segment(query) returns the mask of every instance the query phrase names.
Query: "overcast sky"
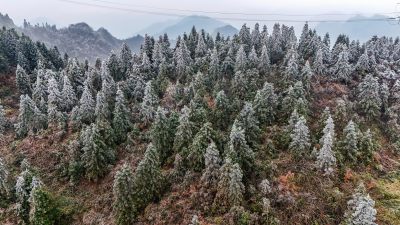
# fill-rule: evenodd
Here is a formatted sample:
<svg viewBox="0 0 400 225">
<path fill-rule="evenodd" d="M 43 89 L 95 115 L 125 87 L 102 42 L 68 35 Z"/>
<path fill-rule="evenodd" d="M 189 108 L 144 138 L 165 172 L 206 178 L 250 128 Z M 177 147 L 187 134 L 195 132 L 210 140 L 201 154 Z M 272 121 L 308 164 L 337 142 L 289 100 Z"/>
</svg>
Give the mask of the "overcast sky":
<svg viewBox="0 0 400 225">
<path fill-rule="evenodd" d="M 100 27 L 104 27 L 114 35 L 121 38 L 130 37 L 138 31 L 154 23 L 169 20 L 175 20 L 180 18 L 175 16 L 165 16 L 133 12 L 138 10 L 156 13 L 163 13 L 185 15 L 195 14 L 213 17 L 233 18 L 270 19 L 274 20 L 287 19 L 305 20 L 344 19 L 351 17 L 352 15 L 329 15 L 310 16 L 309 14 L 337 13 L 356 14 L 356 13 L 368 15 L 395 12 L 400 10 L 396 5 L 400 0 L 244 0 L 144 0 L 31 0 L 0 0 L 0 13 L 8 13 L 17 25 L 21 25 L 24 18 L 33 23 L 47 21 L 51 24 L 55 24 L 59 27 L 67 26 L 72 23 L 82 22 L 86 22 L 96 29 Z M 264 16 L 232 15 L 197 13 L 185 11 L 186 10 L 213 11 L 226 12 L 238 12 L 247 14 L 274 13 L 297 15 L 302 13 L 302 16 Z M 73 3 L 65 1 L 70 1 L 112 7 L 112 9 Z M 225 21 L 239 28 L 243 21 L 231 20 L 224 20 Z M 179 11 L 167 10 L 168 9 L 179 9 Z M 252 25 L 253 21 L 246 24 Z"/>
</svg>

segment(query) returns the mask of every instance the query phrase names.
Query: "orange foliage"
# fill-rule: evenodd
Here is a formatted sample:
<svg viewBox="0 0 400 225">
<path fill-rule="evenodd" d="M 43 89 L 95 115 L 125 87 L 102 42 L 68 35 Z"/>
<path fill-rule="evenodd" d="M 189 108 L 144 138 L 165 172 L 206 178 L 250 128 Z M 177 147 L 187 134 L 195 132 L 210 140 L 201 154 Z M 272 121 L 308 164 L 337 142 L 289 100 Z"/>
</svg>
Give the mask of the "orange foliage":
<svg viewBox="0 0 400 225">
<path fill-rule="evenodd" d="M 286 173 L 288 174 L 279 176 L 278 180 L 279 184 L 279 189 L 283 191 L 287 191 L 294 192 L 297 188 L 295 184 L 294 179 L 295 174 L 290 171 Z"/>
<path fill-rule="evenodd" d="M 346 169 L 346 171 L 344 177 L 344 181 L 347 182 L 352 181 L 354 178 L 354 176 L 351 170 L 352 169 Z"/>
</svg>

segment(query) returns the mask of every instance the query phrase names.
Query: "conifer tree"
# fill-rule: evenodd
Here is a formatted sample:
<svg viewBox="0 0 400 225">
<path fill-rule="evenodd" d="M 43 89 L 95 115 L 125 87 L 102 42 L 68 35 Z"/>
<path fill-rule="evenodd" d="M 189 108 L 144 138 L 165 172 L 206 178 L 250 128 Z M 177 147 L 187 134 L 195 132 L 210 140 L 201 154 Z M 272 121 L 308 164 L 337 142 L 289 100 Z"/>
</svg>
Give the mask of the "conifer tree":
<svg viewBox="0 0 400 225">
<path fill-rule="evenodd" d="M 147 147 L 144 157 L 140 162 L 135 172 L 134 177 L 134 186 L 133 190 L 134 196 L 134 202 L 138 209 L 142 209 L 151 201 L 156 198 L 160 196 L 162 189 L 163 176 L 161 172 L 159 156 L 159 153 L 151 142 Z"/>
<path fill-rule="evenodd" d="M 33 185 L 31 184 L 35 184 L 32 180 L 36 179 L 30 170 L 30 168 L 23 168 L 23 170 L 17 178 L 16 181 L 15 190 L 16 204 L 17 202 L 16 208 L 17 214 L 18 216 L 21 220 L 23 224 L 29 224 L 29 216 L 30 208 L 29 199 Z M 25 163 L 21 164 L 22 165 Z"/>
<path fill-rule="evenodd" d="M 248 60 L 248 68 L 257 68 L 259 64 L 259 61 L 256 50 L 255 49 L 253 45 L 251 52 L 249 53 Z"/>
<path fill-rule="evenodd" d="M 218 149 L 213 141 L 211 141 L 207 148 L 205 153 L 204 155 L 205 169 L 202 175 L 201 180 L 201 181 L 203 188 L 208 189 L 215 189 L 217 186 L 219 176 L 219 172 L 221 160 Z"/>
<path fill-rule="evenodd" d="M 122 79 L 125 80 L 126 80 L 131 70 L 132 70 L 133 58 L 131 50 L 127 44 L 127 43 L 124 42 L 122 45 L 120 53 L 120 68 L 122 75 Z"/>
<path fill-rule="evenodd" d="M 333 151 L 334 131 L 334 126 L 332 118 L 331 119 L 330 115 L 326 122 L 326 124 L 323 131 L 324 134 L 320 141 L 322 143 L 322 147 L 318 153 L 317 158 L 317 166 L 327 175 L 332 174 L 333 170 L 336 165 L 336 159 L 335 155 Z"/>
<path fill-rule="evenodd" d="M 114 162 L 114 151 L 107 146 L 104 140 L 96 123 L 92 123 L 91 125 L 86 127 L 81 134 L 82 150 L 83 154 L 82 157 L 83 165 L 85 169 L 86 177 L 90 180 L 97 181 L 100 177 L 104 176 L 107 171 L 110 164 Z"/>
<path fill-rule="evenodd" d="M 375 202 L 369 195 L 366 191 L 364 185 L 361 183 L 357 188 L 351 199 L 347 202 L 348 208 L 347 212 L 345 214 L 345 224 L 356 225 L 377 225 L 376 220 L 376 216 L 377 210 L 373 207 L 375 206 Z"/>
<path fill-rule="evenodd" d="M 324 75 L 324 74 L 326 70 L 326 66 L 324 65 L 323 58 L 323 52 L 321 48 L 319 48 L 314 59 L 313 64 L 313 70 L 316 74 L 320 75 Z"/>
<path fill-rule="evenodd" d="M 53 119 L 57 118 L 57 113 L 59 113 L 59 111 L 62 99 L 61 98 L 61 93 L 59 89 L 59 85 L 58 83 L 53 76 L 51 76 L 48 81 L 48 103 L 47 101 L 48 107 L 47 105 L 48 111 L 48 117 L 49 121 Z"/>
<path fill-rule="evenodd" d="M 294 55 L 290 55 L 287 60 L 287 64 L 285 68 L 285 75 L 289 78 L 298 78 L 299 74 L 299 70 L 298 61 L 297 57 L 295 57 Z"/>
<path fill-rule="evenodd" d="M 0 136 L 3 135 L 8 125 L 8 120 L 5 115 L 4 107 L 0 104 Z"/>
<path fill-rule="evenodd" d="M 53 200 L 48 192 L 40 185 L 36 185 L 38 186 L 33 187 L 31 191 L 29 200 L 30 206 L 29 218 L 30 224 L 35 225 L 49 225 L 57 223 L 58 216 L 60 213 L 57 207 L 54 205 Z"/>
<path fill-rule="evenodd" d="M 253 151 L 249 146 L 247 143 L 244 129 L 240 127 L 239 121 L 235 120 L 230 133 L 230 139 L 228 145 L 227 156 L 234 162 L 239 164 L 246 172 L 250 172 L 252 170 L 254 163 L 255 155 Z"/>
<path fill-rule="evenodd" d="M 256 146 L 259 140 L 259 135 L 261 131 L 259 127 L 259 122 L 254 111 L 252 103 L 246 102 L 243 107 L 243 108 L 237 117 L 237 121 L 239 126 L 244 129 L 247 143 L 252 147 Z"/>
<path fill-rule="evenodd" d="M 214 201 L 214 205 L 219 211 L 224 212 L 228 211 L 231 208 L 235 206 L 240 206 L 243 199 L 244 186 L 242 182 L 243 173 L 238 163 L 233 163 L 231 159 L 228 157 L 223 165 L 220 170 L 220 177 L 219 179 L 216 197 Z"/>
<path fill-rule="evenodd" d="M 277 106 L 277 100 L 278 100 L 277 96 L 274 91 L 274 87 L 273 84 L 267 82 L 263 84 L 263 88 L 257 91 L 253 104 L 255 113 L 257 117 L 261 124 L 270 124 L 274 121 L 276 113 L 275 111 Z"/>
<path fill-rule="evenodd" d="M 195 57 L 198 58 L 204 57 L 207 53 L 207 47 L 204 41 L 203 35 L 199 34 L 201 35 L 198 35 L 198 40 L 197 45 L 195 51 Z"/>
<path fill-rule="evenodd" d="M 131 123 L 129 117 L 129 111 L 127 106 L 127 102 L 125 98 L 124 94 L 120 88 L 118 88 L 116 97 L 116 101 L 114 110 L 113 115 L 113 119 L 112 123 L 113 127 L 114 135 L 116 143 L 121 143 L 125 141 L 126 139 L 127 133 L 130 129 L 131 127 Z"/>
<path fill-rule="evenodd" d="M 370 121 L 372 118 L 376 118 L 379 115 L 382 103 L 380 96 L 380 87 L 377 78 L 375 78 L 370 74 L 368 74 L 359 85 L 358 88 L 359 94 L 358 92 L 359 103 L 360 107 Z"/>
<path fill-rule="evenodd" d="M 125 163 L 116 173 L 114 178 L 113 189 L 114 202 L 113 200 L 113 209 L 115 216 L 115 223 L 119 225 L 127 225 L 133 223 L 137 212 L 136 206 L 134 200 L 134 195 L 133 191 L 134 183 L 134 178 L 131 167 Z"/>
<path fill-rule="evenodd" d="M 266 45 L 263 45 L 260 58 L 259 61 L 258 68 L 260 72 L 261 73 L 265 75 L 266 74 L 270 71 L 271 64 L 268 51 Z"/>
<path fill-rule="evenodd" d="M 190 141 L 193 139 L 194 135 L 193 133 L 194 125 L 192 121 L 190 121 L 190 117 L 191 111 L 187 106 L 184 106 L 181 111 L 181 113 L 179 117 L 179 124 L 177 127 L 173 145 L 173 149 L 175 152 L 182 153 L 183 149 L 188 147 L 191 143 Z"/>
<path fill-rule="evenodd" d="M 93 98 L 92 94 L 87 84 L 85 84 L 82 95 L 79 102 L 78 116 L 78 120 L 83 123 L 89 124 L 94 121 L 95 117 L 94 118 L 95 112 L 96 103 Z"/>
<path fill-rule="evenodd" d="M 39 69 L 37 72 L 36 83 L 35 83 L 32 95 L 32 99 L 35 103 L 42 113 L 46 113 L 47 109 L 46 104 L 48 91 L 46 76 L 45 72 L 43 69 Z"/>
<path fill-rule="evenodd" d="M 103 91 L 101 90 L 97 93 L 96 100 L 95 113 L 96 121 L 108 121 L 111 116 L 111 112 L 109 110 L 109 106 Z"/>
<path fill-rule="evenodd" d="M 63 78 L 63 85 L 61 93 L 62 95 L 62 100 L 61 104 L 64 111 L 69 112 L 70 112 L 75 105 L 77 101 L 77 98 L 75 92 L 67 75 L 64 75 Z"/>
<path fill-rule="evenodd" d="M 173 121 L 173 115 L 169 118 L 167 117 L 166 112 L 162 107 L 158 107 L 155 117 L 155 119 L 152 125 L 151 134 L 151 139 L 154 146 L 160 154 L 160 162 L 163 163 L 170 155 L 171 157 L 173 143 L 174 141 L 176 126 L 176 121 Z"/>
<path fill-rule="evenodd" d="M 222 130 L 223 130 L 227 129 L 230 121 L 231 107 L 230 103 L 229 105 L 229 100 L 223 90 L 222 90 L 217 93 L 215 100 L 215 110 L 213 115 L 215 116 L 215 123 L 214 121 L 215 126 Z"/>
<path fill-rule="evenodd" d="M 29 96 L 25 95 L 21 95 L 20 97 L 20 101 L 19 114 L 17 120 L 17 124 L 15 125 L 17 136 L 17 137 L 21 138 L 26 136 L 30 130 L 34 132 L 36 132 L 46 127 L 47 119 L 45 115 L 37 108 L 35 104 Z"/>
<path fill-rule="evenodd" d="M 361 158 L 364 162 L 369 163 L 372 161 L 373 155 L 377 148 L 378 147 L 373 138 L 373 136 L 369 128 L 367 131 L 363 133 L 361 138 L 360 139 L 360 152 Z"/>
<path fill-rule="evenodd" d="M 215 83 L 220 77 L 220 71 L 221 73 L 219 55 L 217 50 L 218 49 L 214 48 L 211 54 L 210 59 L 210 64 L 208 70 L 208 78 L 206 82 L 207 83 L 209 84 L 209 92 L 215 84 Z"/>
<path fill-rule="evenodd" d="M 9 176 L 10 174 L 8 169 L 6 165 L 4 160 L 0 157 L 0 199 L 4 199 L 9 196 L 10 192 L 9 180 Z"/>
<path fill-rule="evenodd" d="M 211 123 L 205 123 L 196 135 L 194 136 L 193 141 L 189 148 L 188 160 L 190 163 L 191 168 L 195 171 L 200 172 L 204 167 L 204 155 L 209 144 L 214 140 L 216 140 L 216 134 L 212 127 Z"/>
<path fill-rule="evenodd" d="M 313 75 L 313 71 L 312 71 L 308 60 L 307 60 L 300 73 L 300 77 L 299 77 L 303 83 L 306 88 L 306 91 L 309 92 L 311 88 L 311 80 L 314 74 Z"/>
<path fill-rule="evenodd" d="M 365 52 L 359 57 L 356 66 L 355 64 L 355 69 L 360 72 L 362 73 L 369 72 L 370 70 L 369 58 L 367 52 Z"/>
<path fill-rule="evenodd" d="M 311 145 L 310 142 L 309 130 L 306 124 L 306 121 L 304 117 L 305 116 L 301 116 L 297 122 L 294 127 L 294 129 L 290 135 L 291 139 L 290 146 L 289 144 L 289 149 L 299 156 L 303 156 L 306 155 Z"/>
<path fill-rule="evenodd" d="M 338 58 L 336 64 L 332 67 L 332 71 L 334 79 L 345 82 L 347 82 L 349 81 L 351 77 L 350 76 L 352 72 L 352 67 L 350 63 L 349 64 L 349 59 L 348 52 L 346 48 L 345 48 L 339 53 Z"/>
<path fill-rule="evenodd" d="M 32 95 L 32 91 L 30 78 L 28 74 L 25 72 L 24 68 L 19 65 L 17 65 L 16 74 L 16 82 L 18 90 L 21 95 Z"/>
<path fill-rule="evenodd" d="M 351 119 L 345 128 L 344 127 L 343 133 L 343 137 L 342 144 L 341 148 L 343 157 L 345 157 L 344 160 L 346 161 L 355 162 L 357 158 L 358 152 L 358 148 L 359 136 L 354 123 Z"/>
<path fill-rule="evenodd" d="M 142 117 L 142 121 L 146 124 L 149 124 L 154 119 L 156 111 L 156 108 L 158 104 L 158 98 L 153 89 L 151 81 L 148 81 L 145 88 L 144 93 L 143 101 L 141 104 L 141 110 L 140 112 Z"/>
<path fill-rule="evenodd" d="M 240 71 L 244 72 L 247 68 L 247 58 L 245 50 L 243 45 L 241 45 L 237 53 L 236 52 L 235 68 L 235 72 Z"/>
</svg>

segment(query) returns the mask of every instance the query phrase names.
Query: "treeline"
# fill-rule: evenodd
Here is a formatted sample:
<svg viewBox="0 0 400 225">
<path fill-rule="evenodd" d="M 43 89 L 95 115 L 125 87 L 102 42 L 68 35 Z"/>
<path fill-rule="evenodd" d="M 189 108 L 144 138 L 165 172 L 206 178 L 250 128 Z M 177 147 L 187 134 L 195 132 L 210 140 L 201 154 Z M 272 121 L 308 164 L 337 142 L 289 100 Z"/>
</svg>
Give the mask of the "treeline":
<svg viewBox="0 0 400 225">
<path fill-rule="evenodd" d="M 36 67 L 38 60 L 42 57 L 46 63 L 46 68 L 51 69 L 58 71 L 64 67 L 64 62 L 57 48 L 58 47 L 47 48 L 44 43 L 38 42 L 34 42 L 27 36 L 23 34 L 20 35 L 15 29 L 6 29 L 4 26 L 0 31 L 0 73 L 6 73 L 10 72 L 15 69 L 18 64 L 31 74 Z"/>
</svg>

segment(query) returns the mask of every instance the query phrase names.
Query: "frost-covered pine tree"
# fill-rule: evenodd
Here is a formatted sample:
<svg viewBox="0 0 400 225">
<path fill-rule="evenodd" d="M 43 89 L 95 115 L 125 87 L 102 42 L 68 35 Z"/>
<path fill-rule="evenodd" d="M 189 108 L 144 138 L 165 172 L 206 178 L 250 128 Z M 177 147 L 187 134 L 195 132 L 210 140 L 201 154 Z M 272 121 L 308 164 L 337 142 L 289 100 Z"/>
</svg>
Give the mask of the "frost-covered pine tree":
<svg viewBox="0 0 400 225">
<path fill-rule="evenodd" d="M 326 70 L 326 66 L 324 65 L 323 58 L 323 52 L 321 48 L 319 48 L 316 53 L 316 55 L 313 62 L 313 70 L 316 74 L 320 75 L 324 75 L 324 74 Z"/>
<path fill-rule="evenodd" d="M 375 118 L 379 115 L 382 103 L 382 101 L 380 97 L 380 86 L 377 78 L 374 77 L 370 74 L 368 74 L 359 85 L 358 88 L 359 93 L 358 94 L 359 104 L 361 109 L 366 115 L 369 120 L 373 118 Z"/>
<path fill-rule="evenodd" d="M 32 186 L 34 178 L 34 176 L 30 170 L 30 168 L 23 168 L 21 173 L 20 174 L 16 179 L 15 189 L 16 205 L 16 212 L 23 224 L 29 224 L 29 216 L 30 208 L 29 199 L 33 186 Z M 21 168 L 22 166 L 24 164 L 21 164 Z"/>
<path fill-rule="evenodd" d="M 51 76 L 48 81 L 48 103 L 47 101 L 48 107 L 47 105 L 48 113 L 48 120 L 49 124 L 51 124 L 58 125 L 63 123 L 64 121 L 64 116 L 61 112 L 60 110 L 60 106 L 62 102 L 62 98 L 61 94 L 59 90 L 59 85 L 58 83 L 53 76 Z"/>
<path fill-rule="evenodd" d="M 343 131 L 343 138 L 341 146 L 342 154 L 345 158 L 343 159 L 346 161 L 355 162 L 357 159 L 358 151 L 358 147 L 359 137 L 357 129 L 356 131 L 356 126 L 352 120 L 350 120 L 346 126 Z"/>
<path fill-rule="evenodd" d="M 19 65 L 17 65 L 16 74 L 16 84 L 20 94 L 23 95 L 31 95 L 32 93 L 31 83 L 29 75 L 27 74 L 23 68 Z"/>
<path fill-rule="evenodd" d="M 211 141 L 207 148 L 205 153 L 204 155 L 205 169 L 202 175 L 201 180 L 202 186 L 206 189 L 215 189 L 217 186 L 219 176 L 219 172 L 221 160 L 219 152 L 214 142 L 212 141 Z"/>
<path fill-rule="evenodd" d="M 288 58 L 288 59 L 286 67 L 284 72 L 287 77 L 292 78 L 298 78 L 299 73 L 298 62 L 297 58 L 293 55 Z"/>
<path fill-rule="evenodd" d="M 0 199 L 4 199 L 8 197 L 10 193 L 9 178 L 9 171 L 6 165 L 4 160 L 0 157 Z"/>
<path fill-rule="evenodd" d="M 30 195 L 29 201 L 30 205 L 29 220 L 31 225 L 48 224 L 53 224 L 57 223 L 59 213 L 58 208 L 54 205 L 53 200 L 48 192 L 45 190 L 40 181 L 36 181 L 40 185 L 33 185 Z M 34 183 L 35 179 L 31 182 Z"/>
<path fill-rule="evenodd" d="M 181 111 L 181 113 L 179 117 L 179 124 L 176 130 L 177 130 L 175 136 L 173 147 L 174 152 L 182 153 L 182 151 L 190 145 L 194 135 L 193 133 L 194 127 L 194 125 L 192 121 L 190 121 L 190 117 L 191 111 L 187 106 L 184 106 Z"/>
<path fill-rule="evenodd" d="M 116 173 L 114 178 L 113 189 L 113 211 L 115 215 L 115 223 L 119 225 L 127 225 L 133 223 L 137 212 L 136 206 L 134 201 L 133 188 L 134 185 L 133 180 L 134 178 L 131 167 L 125 163 Z"/>
<path fill-rule="evenodd" d="M 3 135 L 8 125 L 8 120 L 5 115 L 4 107 L 0 104 L 0 136 Z"/>
<path fill-rule="evenodd" d="M 373 155 L 377 148 L 378 147 L 373 137 L 372 133 L 369 128 L 367 131 L 363 133 L 360 139 L 360 152 L 361 158 L 364 162 L 368 163 L 372 161 Z"/>
<path fill-rule="evenodd" d="M 263 84 L 263 88 L 257 91 L 256 95 L 253 102 L 254 110 L 257 117 L 261 124 L 270 124 L 274 121 L 276 113 L 277 102 L 278 98 L 276 94 L 275 93 L 273 84 L 267 82 Z"/>
<path fill-rule="evenodd" d="M 85 169 L 86 177 L 90 180 L 97 181 L 100 177 L 104 176 L 107 171 L 110 164 L 114 162 L 115 155 L 113 150 L 109 148 L 105 142 L 104 138 L 101 136 L 100 131 L 96 123 L 92 123 L 91 125 L 83 129 L 81 134 L 82 152 L 83 152 L 82 159 L 83 166 Z"/>
<path fill-rule="evenodd" d="M 377 212 L 375 208 L 375 202 L 369 195 L 366 191 L 364 185 L 361 183 L 357 188 L 351 199 L 347 202 L 348 208 L 347 212 L 345 214 L 345 225 L 377 225 L 376 220 L 376 214 Z"/>
<path fill-rule="evenodd" d="M 325 175 L 329 175 L 333 172 L 334 168 L 336 165 L 336 158 L 333 149 L 334 131 L 332 125 L 334 124 L 329 122 L 328 120 L 324 129 L 324 135 L 321 140 L 322 144 L 322 148 L 320 150 L 317 155 L 317 167 L 323 171 Z"/>
<path fill-rule="evenodd" d="M 254 165 L 255 155 L 253 151 L 247 143 L 244 129 L 240 127 L 239 123 L 236 119 L 231 129 L 228 146 L 227 155 L 234 162 L 239 164 L 244 170 L 248 172 L 251 171 Z"/>
<path fill-rule="evenodd" d="M 206 56 L 207 52 L 207 47 L 205 42 L 204 41 L 203 35 L 199 34 L 198 36 L 198 40 L 197 45 L 195 51 L 195 56 L 196 58 L 200 58 Z"/>
<path fill-rule="evenodd" d="M 216 127 L 221 129 L 222 130 L 226 130 L 228 127 L 230 122 L 231 106 L 229 103 L 229 100 L 223 90 L 222 90 L 217 93 L 215 100 L 215 104 L 214 119 L 215 122 L 213 123 Z"/>
<path fill-rule="evenodd" d="M 294 109 L 289 118 L 287 130 L 288 133 L 293 133 L 295 126 L 299 120 L 300 119 L 300 115 L 298 114 L 297 109 Z"/>
<path fill-rule="evenodd" d="M 212 86 L 214 85 L 216 80 L 219 79 L 221 75 L 220 76 L 221 66 L 220 68 L 219 54 L 216 48 L 214 48 L 211 54 L 210 59 L 210 64 L 208 69 L 208 73 L 209 77 L 210 87 L 214 87 Z"/>
<path fill-rule="evenodd" d="M 20 98 L 19 114 L 17 119 L 17 123 L 15 125 L 17 136 L 17 137 L 21 138 L 26 136 L 30 130 L 34 132 L 35 132 L 42 129 L 46 127 L 47 119 L 45 115 L 38 109 L 32 99 L 27 95 L 21 95 Z"/>
<path fill-rule="evenodd" d="M 37 71 L 36 83 L 35 83 L 32 95 L 32 100 L 35 102 L 36 106 L 40 109 L 42 113 L 46 113 L 47 109 L 46 105 L 48 91 L 46 75 L 45 71 L 42 69 L 41 69 Z"/>
<path fill-rule="evenodd" d="M 216 132 L 212 129 L 212 124 L 208 122 L 204 124 L 197 134 L 195 135 L 193 139 L 193 143 L 190 145 L 189 150 L 188 159 L 190 166 L 194 171 L 199 172 L 204 168 L 204 155 L 208 146 L 210 142 L 216 140 Z"/>
<path fill-rule="evenodd" d="M 67 75 L 64 75 L 63 78 L 63 85 L 61 93 L 62 95 L 62 100 L 61 104 L 64 111 L 69 112 L 70 112 L 75 105 L 76 105 L 77 99 L 75 92 Z"/>
<path fill-rule="evenodd" d="M 143 209 L 151 200 L 156 198 L 160 196 L 163 179 L 160 166 L 159 153 L 151 142 L 147 147 L 144 157 L 140 162 L 135 172 L 134 177 L 134 186 L 133 190 L 134 196 L 134 200 L 135 204 L 139 210 Z"/>
<path fill-rule="evenodd" d="M 154 91 L 151 81 L 148 81 L 145 88 L 144 93 L 143 101 L 141 104 L 141 108 L 140 112 L 142 119 L 142 120 L 145 124 L 149 124 L 154 119 L 156 111 L 156 108 L 158 104 L 158 97 Z"/>
<path fill-rule="evenodd" d="M 333 79 L 341 81 L 347 82 L 350 80 L 352 71 L 353 71 L 352 65 L 349 62 L 349 54 L 345 46 L 342 51 L 339 53 L 338 58 L 336 63 L 332 68 Z"/>
<path fill-rule="evenodd" d="M 214 205 L 222 212 L 226 212 L 235 206 L 240 206 L 243 199 L 244 187 L 242 180 L 243 174 L 241 169 L 238 163 L 233 163 L 231 159 L 228 157 L 223 165 L 220 170 L 220 177 L 218 183 L 217 192 L 216 196 L 214 200 Z"/>
<path fill-rule="evenodd" d="M 90 124 L 90 123 L 94 121 L 95 117 L 95 111 L 96 103 L 89 88 L 87 84 L 85 84 L 82 95 L 79 102 L 78 116 L 78 120 L 82 123 Z"/>
<path fill-rule="evenodd" d="M 306 120 L 305 120 L 304 116 L 301 116 L 295 125 L 293 130 L 291 134 L 290 133 L 291 141 L 289 145 L 289 149 L 295 153 L 296 155 L 303 156 L 307 153 L 311 145 L 310 143 L 310 139 L 309 130 L 306 124 Z"/>
<path fill-rule="evenodd" d="M 124 95 L 123 91 L 119 88 L 118 87 L 116 98 L 115 109 L 114 107 L 112 126 L 113 126 L 114 136 L 116 143 L 121 143 L 125 141 L 126 140 L 127 132 L 130 130 L 131 126 L 131 122 L 129 116 L 129 110 L 127 106 L 127 102 Z"/>
<path fill-rule="evenodd" d="M 369 72 L 370 70 L 369 56 L 368 56 L 367 52 L 364 52 L 359 58 L 356 65 L 355 64 L 355 69 L 360 72 L 362 73 Z"/>
<path fill-rule="evenodd" d="M 320 140 L 320 144 L 322 145 L 325 137 L 326 135 L 330 135 L 332 136 L 332 140 L 334 143 L 335 139 L 335 127 L 333 119 L 328 110 L 327 115 L 327 117 L 325 121 L 324 122 L 325 125 L 322 131 L 323 135 Z"/>
<path fill-rule="evenodd" d="M 248 59 L 248 68 L 257 68 L 259 64 L 259 61 L 256 50 L 255 50 L 254 46 L 253 46 L 249 54 Z"/>
<path fill-rule="evenodd" d="M 109 106 L 104 93 L 101 89 L 98 93 L 97 91 L 96 100 L 95 113 L 96 121 L 108 121 L 111 116 L 111 112 L 109 110 Z"/>
<path fill-rule="evenodd" d="M 132 52 L 128 45 L 124 42 L 122 45 L 119 58 L 120 58 L 120 70 L 122 74 L 122 79 L 125 80 L 126 80 L 129 74 L 132 69 L 133 59 Z"/>
<path fill-rule="evenodd" d="M 241 45 L 237 53 L 236 54 L 235 69 L 236 73 L 237 71 L 241 71 L 244 72 L 247 68 L 247 64 L 248 62 L 245 50 L 243 45 Z"/>
<path fill-rule="evenodd" d="M 269 55 L 268 50 L 266 46 L 267 45 L 263 45 L 260 58 L 259 61 L 258 68 L 261 74 L 267 74 L 270 70 L 271 65 Z"/>
<path fill-rule="evenodd" d="M 236 119 L 239 126 L 244 129 L 247 143 L 252 147 L 256 146 L 259 140 L 259 136 L 261 132 L 261 131 L 259 127 L 259 122 L 254 109 L 252 103 L 246 101 L 243 107 L 243 108 L 239 114 Z"/>
<path fill-rule="evenodd" d="M 154 146 L 160 154 L 160 162 L 163 163 L 168 157 L 172 155 L 172 147 L 173 145 L 177 121 L 173 116 L 167 117 L 167 111 L 162 108 L 163 107 L 158 107 L 152 127 L 150 133 L 152 142 Z"/>
<path fill-rule="evenodd" d="M 309 92 L 311 88 L 311 80 L 314 75 L 313 71 L 312 71 L 308 60 L 307 60 L 300 73 L 300 77 L 299 77 L 303 83 L 306 88 L 307 92 Z"/>
</svg>

